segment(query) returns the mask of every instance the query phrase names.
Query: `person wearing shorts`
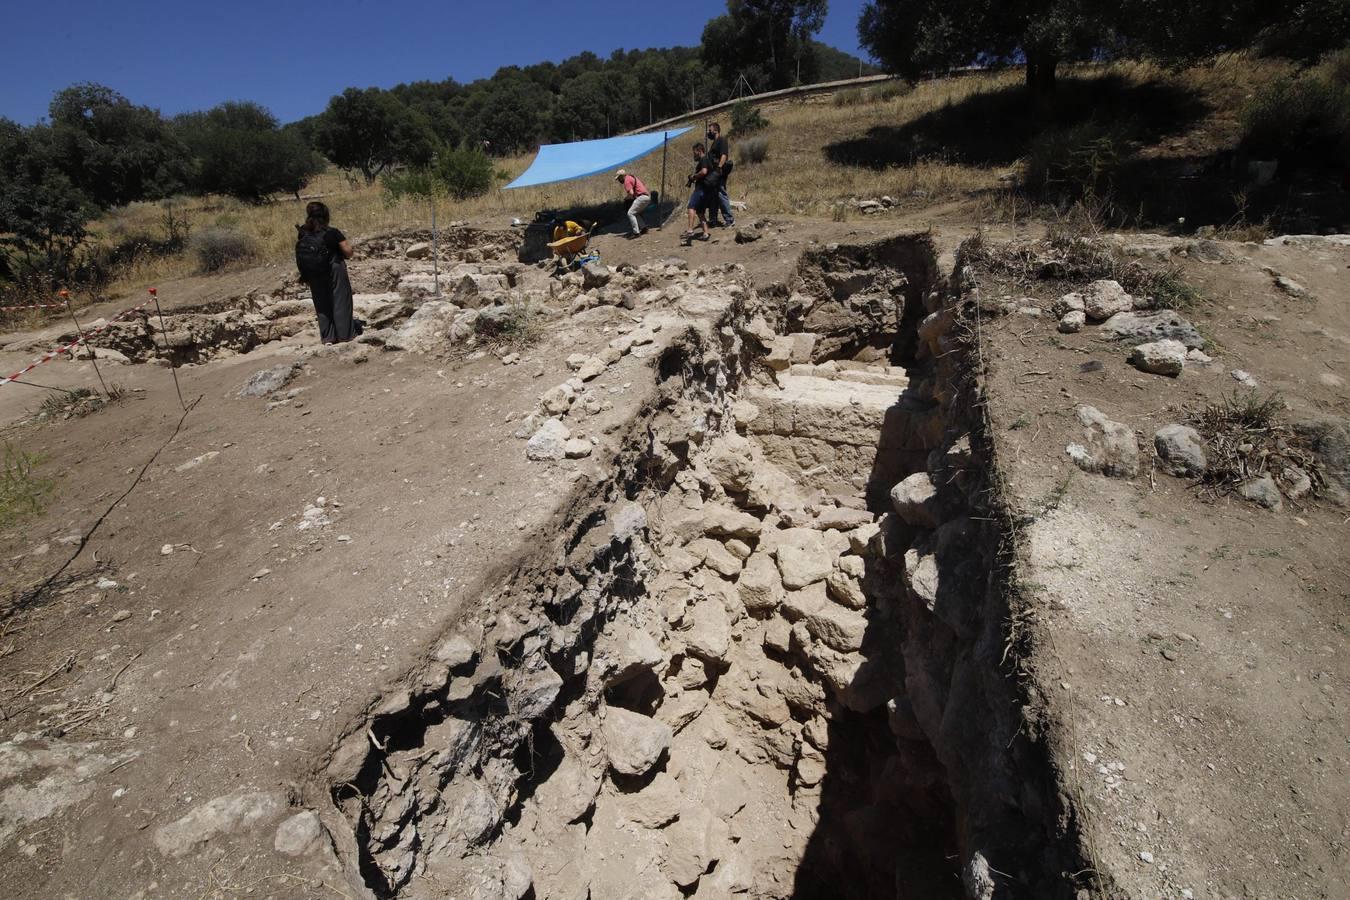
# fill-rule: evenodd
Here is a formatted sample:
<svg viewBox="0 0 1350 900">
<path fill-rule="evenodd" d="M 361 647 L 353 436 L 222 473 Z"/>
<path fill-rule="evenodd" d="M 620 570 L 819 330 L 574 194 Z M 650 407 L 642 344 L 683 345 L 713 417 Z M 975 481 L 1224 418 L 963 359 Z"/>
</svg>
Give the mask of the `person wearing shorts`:
<svg viewBox="0 0 1350 900">
<path fill-rule="evenodd" d="M 692 189 L 687 209 L 689 227 L 683 237 L 706 241 L 710 239 L 708 217 L 710 211 L 717 208 L 719 201 L 720 180 L 715 162 L 708 154 L 703 143 L 696 143 L 693 147 L 694 171 L 689 178 L 689 184 Z"/>
</svg>

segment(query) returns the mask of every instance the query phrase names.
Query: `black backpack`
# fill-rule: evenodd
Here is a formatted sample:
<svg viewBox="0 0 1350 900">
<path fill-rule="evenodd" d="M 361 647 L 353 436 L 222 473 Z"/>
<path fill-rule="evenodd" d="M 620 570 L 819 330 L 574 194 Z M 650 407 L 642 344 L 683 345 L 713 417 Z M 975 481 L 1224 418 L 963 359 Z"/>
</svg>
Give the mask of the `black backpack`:
<svg viewBox="0 0 1350 900">
<path fill-rule="evenodd" d="M 297 268 L 302 281 L 306 283 L 325 280 L 331 277 L 331 268 L 332 254 L 324 239 L 328 229 L 310 231 L 300 227 L 295 252 Z"/>
</svg>

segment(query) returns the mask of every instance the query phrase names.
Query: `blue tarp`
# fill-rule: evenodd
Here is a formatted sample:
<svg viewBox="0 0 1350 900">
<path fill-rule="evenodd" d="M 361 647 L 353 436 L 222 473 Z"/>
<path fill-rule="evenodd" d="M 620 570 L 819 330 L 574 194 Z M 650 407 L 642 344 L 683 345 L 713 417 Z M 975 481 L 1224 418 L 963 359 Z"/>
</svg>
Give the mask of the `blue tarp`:
<svg viewBox="0 0 1350 900">
<path fill-rule="evenodd" d="M 535 160 L 524 173 L 507 185 L 507 189 L 528 187 L 581 178 L 616 169 L 659 148 L 665 140 L 672 140 L 692 129 L 685 127 L 666 131 L 562 144 L 541 146 Z"/>
</svg>

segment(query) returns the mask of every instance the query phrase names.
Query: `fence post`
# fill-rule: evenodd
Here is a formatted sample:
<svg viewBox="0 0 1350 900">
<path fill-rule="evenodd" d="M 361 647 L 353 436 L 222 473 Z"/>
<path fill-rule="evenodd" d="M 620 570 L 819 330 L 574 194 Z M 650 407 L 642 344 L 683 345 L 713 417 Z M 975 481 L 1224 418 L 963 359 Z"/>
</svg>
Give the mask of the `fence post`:
<svg viewBox="0 0 1350 900">
<path fill-rule="evenodd" d="M 93 346 L 87 343 L 82 328 L 75 315 L 68 290 L 63 289 L 59 293 L 77 330 L 77 334 L 80 340 L 80 345 L 88 349 L 92 363 L 103 390 L 106 399 L 111 400 L 111 396 L 97 363 L 97 358 Z"/>
</svg>

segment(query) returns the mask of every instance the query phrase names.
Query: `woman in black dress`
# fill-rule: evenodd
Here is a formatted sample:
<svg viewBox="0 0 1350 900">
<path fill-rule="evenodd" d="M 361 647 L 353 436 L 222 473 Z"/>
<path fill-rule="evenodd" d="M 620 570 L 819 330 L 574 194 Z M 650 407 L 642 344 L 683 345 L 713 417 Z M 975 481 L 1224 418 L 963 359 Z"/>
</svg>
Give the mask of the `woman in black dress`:
<svg viewBox="0 0 1350 900">
<path fill-rule="evenodd" d="M 330 213 L 324 202 L 312 201 L 306 207 L 306 223 L 297 227 L 296 261 L 301 281 L 309 285 L 316 312 L 322 342 L 328 344 L 349 341 L 359 334 L 361 329 L 353 316 L 353 295 L 345 261 L 353 256 L 353 247 L 341 231 L 329 226 Z"/>
</svg>

